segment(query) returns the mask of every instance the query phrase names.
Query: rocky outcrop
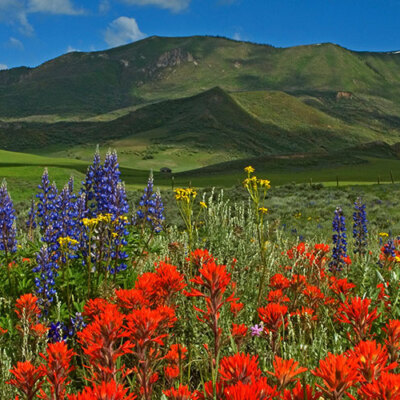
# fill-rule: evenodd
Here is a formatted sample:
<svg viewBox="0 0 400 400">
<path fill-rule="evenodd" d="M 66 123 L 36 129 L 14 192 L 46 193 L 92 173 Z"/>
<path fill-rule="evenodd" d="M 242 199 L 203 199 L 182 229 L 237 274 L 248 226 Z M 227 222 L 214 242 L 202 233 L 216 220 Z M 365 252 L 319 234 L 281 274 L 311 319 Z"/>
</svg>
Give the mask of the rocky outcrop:
<svg viewBox="0 0 400 400">
<path fill-rule="evenodd" d="M 190 53 L 185 51 L 180 48 L 175 48 L 160 55 L 158 59 L 156 64 L 157 68 L 173 67 L 185 62 L 194 62 L 194 58 Z"/>
</svg>

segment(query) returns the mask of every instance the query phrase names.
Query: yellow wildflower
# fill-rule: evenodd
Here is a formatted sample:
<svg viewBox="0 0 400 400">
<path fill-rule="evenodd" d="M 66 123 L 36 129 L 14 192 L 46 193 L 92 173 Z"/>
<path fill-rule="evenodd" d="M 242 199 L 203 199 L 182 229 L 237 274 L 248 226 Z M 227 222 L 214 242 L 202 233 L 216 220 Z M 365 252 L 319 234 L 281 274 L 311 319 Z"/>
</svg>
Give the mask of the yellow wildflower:
<svg viewBox="0 0 400 400">
<path fill-rule="evenodd" d="M 258 182 L 261 187 L 265 187 L 267 189 L 271 188 L 270 187 L 270 181 L 265 179 L 260 179 Z"/>
<path fill-rule="evenodd" d="M 73 239 L 68 236 L 66 237 L 60 237 L 58 240 L 59 243 L 61 247 L 65 247 L 69 245 L 69 244 L 73 245 L 77 245 L 79 242 L 77 240 Z"/>
<path fill-rule="evenodd" d="M 262 207 L 260 207 L 259 210 L 259 212 L 263 214 L 267 214 L 268 212 L 268 208 Z"/>
<path fill-rule="evenodd" d="M 201 200 L 200 205 L 201 207 L 206 209 L 207 207 L 206 203 L 202 201 Z"/>
<path fill-rule="evenodd" d="M 388 237 L 389 235 L 389 234 L 385 232 L 381 232 L 380 231 L 379 236 L 384 237 Z"/>
<path fill-rule="evenodd" d="M 249 174 L 253 173 L 255 170 L 252 166 L 248 166 L 244 168 L 244 171 L 248 173 Z"/>
</svg>

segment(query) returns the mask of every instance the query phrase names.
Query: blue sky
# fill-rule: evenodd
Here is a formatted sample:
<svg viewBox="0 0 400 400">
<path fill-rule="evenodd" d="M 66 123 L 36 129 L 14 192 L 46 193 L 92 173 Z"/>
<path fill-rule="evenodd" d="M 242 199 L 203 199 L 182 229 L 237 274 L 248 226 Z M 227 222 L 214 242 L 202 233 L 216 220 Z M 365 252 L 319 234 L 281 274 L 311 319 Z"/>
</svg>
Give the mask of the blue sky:
<svg viewBox="0 0 400 400">
<path fill-rule="evenodd" d="M 23 65 L 36 66 L 47 60 L 73 50 L 88 51 L 101 50 L 141 39 L 153 35 L 165 36 L 210 35 L 219 35 L 237 39 L 270 44 L 280 47 L 326 42 L 333 42 L 354 50 L 389 51 L 400 50 L 400 0 L 85 0 L 0 0 L 0 69 L 9 68 Z"/>
</svg>

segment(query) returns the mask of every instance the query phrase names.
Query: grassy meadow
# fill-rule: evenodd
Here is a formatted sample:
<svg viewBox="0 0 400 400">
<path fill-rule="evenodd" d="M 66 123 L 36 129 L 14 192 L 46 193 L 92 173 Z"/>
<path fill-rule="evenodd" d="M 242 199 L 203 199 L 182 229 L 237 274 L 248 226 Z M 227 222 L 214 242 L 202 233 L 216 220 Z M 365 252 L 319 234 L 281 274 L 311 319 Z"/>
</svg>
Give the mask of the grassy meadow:
<svg viewBox="0 0 400 400">
<path fill-rule="evenodd" d="M 110 399 L 117 395 L 123 400 L 180 399 L 256 400 L 289 398 L 328 399 L 347 398 L 335 392 L 343 386 L 351 398 L 379 398 L 399 376 L 396 360 L 400 357 L 397 331 L 400 315 L 398 308 L 398 267 L 400 258 L 397 239 L 400 229 L 400 184 L 378 184 L 331 187 L 316 183 L 271 185 L 259 171 L 242 172 L 240 185 L 224 189 L 162 188 L 157 193 L 158 175 L 153 181 L 142 175 L 141 190 L 125 192 L 119 181 L 116 155 L 111 153 L 98 163 L 92 163 L 89 175 L 80 172 L 74 188 L 68 186 L 61 192 L 63 173 L 82 167 L 78 161 L 65 169 L 57 166 L 49 168 L 50 177 L 43 176 L 33 212 L 29 212 L 29 201 L 19 203 L 17 213 L 2 211 L 11 203 L 4 185 L 0 192 L 0 221 L 4 221 L 0 251 L 0 393 L 2 398 L 27 398 L 38 390 L 43 398 L 55 392 L 67 400 Z M 26 174 L 42 166 L 37 157 L 31 157 L 31 167 L 21 166 Z M 50 185 L 53 178 L 60 179 L 58 195 Z M 80 188 L 86 196 L 87 203 L 75 195 Z"/>
</svg>

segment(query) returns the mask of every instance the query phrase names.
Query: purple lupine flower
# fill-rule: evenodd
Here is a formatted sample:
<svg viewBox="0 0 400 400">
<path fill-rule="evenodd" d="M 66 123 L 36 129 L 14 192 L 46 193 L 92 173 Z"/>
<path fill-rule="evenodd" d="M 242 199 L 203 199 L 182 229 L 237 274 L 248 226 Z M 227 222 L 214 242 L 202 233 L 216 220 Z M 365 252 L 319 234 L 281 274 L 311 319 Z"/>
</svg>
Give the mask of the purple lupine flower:
<svg viewBox="0 0 400 400">
<path fill-rule="evenodd" d="M 33 272 L 39 275 L 35 277 L 36 293 L 38 300 L 38 304 L 42 311 L 42 316 L 47 316 L 50 306 L 53 301 L 56 291 L 54 287 L 55 285 L 55 279 L 58 275 L 57 271 L 58 267 L 56 263 L 51 259 L 48 248 L 45 244 L 41 249 L 37 255 L 37 265 L 33 270 Z"/>
<path fill-rule="evenodd" d="M 163 214 L 164 208 L 160 192 L 154 192 L 153 176 L 151 174 L 148 180 L 147 186 L 145 187 L 143 195 L 141 197 L 137 211 L 133 221 L 135 225 L 141 224 L 150 223 L 152 230 L 156 233 L 160 233 L 163 227 L 162 225 L 165 218 Z"/>
<path fill-rule="evenodd" d="M 368 232 L 366 224 L 367 224 L 366 213 L 365 209 L 366 205 L 362 203 L 361 198 L 357 198 L 354 204 L 355 210 L 353 214 L 353 222 L 354 220 L 353 229 L 353 237 L 355 240 L 355 246 L 354 253 L 365 254 L 367 251 L 367 234 Z"/>
<path fill-rule="evenodd" d="M 332 260 L 329 265 L 330 271 L 337 272 L 341 271 L 345 264 L 345 260 L 347 257 L 347 238 L 346 233 L 345 218 L 342 210 L 340 207 L 336 207 L 335 213 L 332 225 L 333 229 L 333 239 Z"/>
<path fill-rule="evenodd" d="M 3 251 L 6 255 L 6 259 L 10 253 L 16 252 L 17 248 L 16 232 L 15 223 L 15 212 L 12 201 L 7 189 L 6 181 L 4 180 L 0 187 L 0 251 Z"/>
</svg>

